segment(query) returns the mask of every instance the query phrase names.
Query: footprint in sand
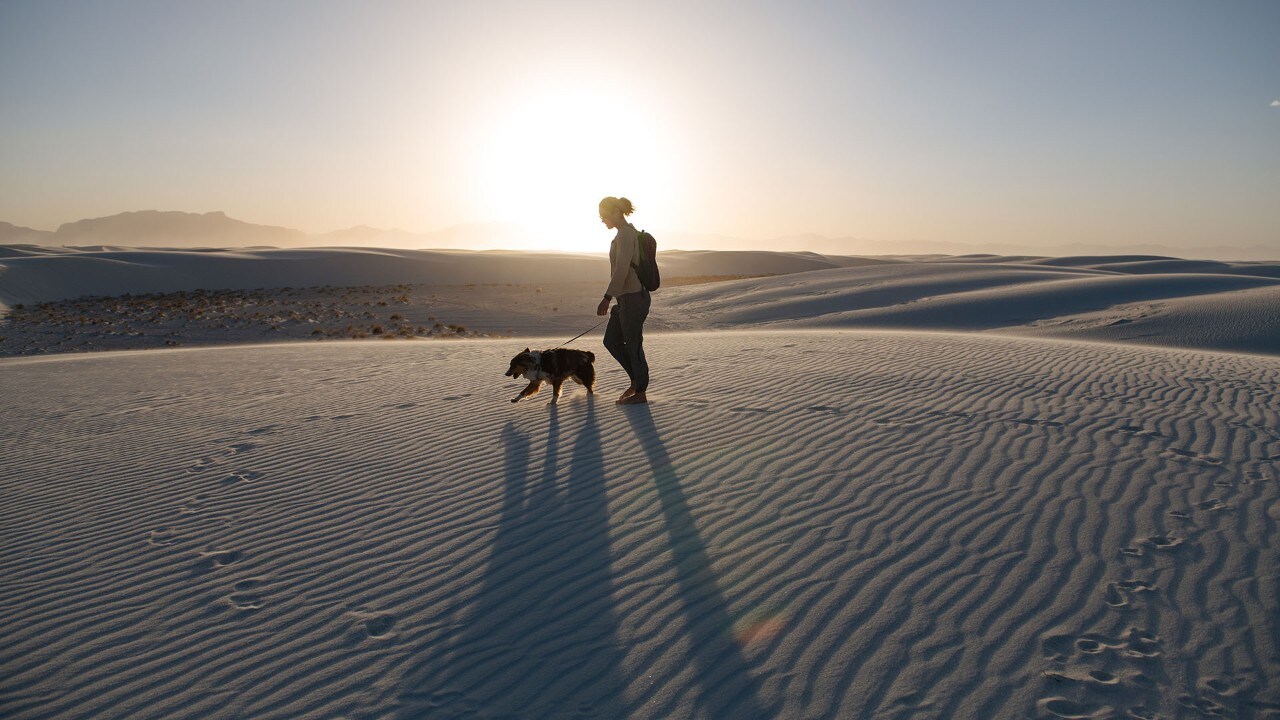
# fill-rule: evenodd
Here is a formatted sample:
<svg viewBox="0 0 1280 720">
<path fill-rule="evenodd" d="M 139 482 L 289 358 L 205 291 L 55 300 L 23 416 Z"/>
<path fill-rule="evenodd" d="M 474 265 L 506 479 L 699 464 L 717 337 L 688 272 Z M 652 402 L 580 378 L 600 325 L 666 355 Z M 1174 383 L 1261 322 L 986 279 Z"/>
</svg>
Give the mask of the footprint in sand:
<svg viewBox="0 0 1280 720">
<path fill-rule="evenodd" d="M 1152 633 L 1136 628 L 1130 628 L 1121 654 L 1132 659 L 1147 659 L 1162 657 L 1161 639 Z"/>
<path fill-rule="evenodd" d="M 1083 656 L 1095 656 L 1110 652 L 1115 652 L 1128 659 L 1142 659 L 1158 657 L 1162 654 L 1160 638 L 1153 634 L 1131 626 L 1123 638 L 1116 639 L 1097 633 L 1088 633 L 1074 637 L 1069 635 L 1056 635 L 1045 639 L 1042 645 L 1046 658 L 1058 662 L 1068 662 L 1074 659 L 1077 653 Z"/>
<path fill-rule="evenodd" d="M 237 454 L 248 452 L 258 447 L 258 445 L 251 443 L 240 443 L 229 446 L 229 449 L 232 453 Z"/>
<path fill-rule="evenodd" d="M 368 635 L 372 638 L 383 638 L 390 635 L 395 624 L 395 619 L 389 616 L 380 616 L 365 621 L 365 628 Z"/>
<path fill-rule="evenodd" d="M 198 514 L 202 512 L 209 496 L 206 494 L 199 494 L 186 500 L 183 505 L 179 508 L 179 513 L 186 515 Z"/>
<path fill-rule="evenodd" d="M 1043 643 L 1043 647 L 1046 657 L 1062 661 L 1069 659 L 1077 652 L 1087 655 L 1095 655 L 1103 653 L 1110 649 L 1118 649 L 1125 644 L 1121 641 L 1115 641 L 1103 635 L 1090 633 L 1078 637 L 1069 635 L 1057 635 L 1047 638 Z"/>
<path fill-rule="evenodd" d="M 259 609 L 263 606 L 264 600 L 258 590 L 262 583 L 256 579 L 251 578 L 236 583 L 233 587 L 233 592 L 226 599 L 229 604 L 238 611 L 251 611 Z"/>
<path fill-rule="evenodd" d="M 1110 607 L 1118 609 L 1130 606 L 1142 594 L 1156 591 L 1157 587 L 1144 581 L 1134 580 L 1129 580 L 1118 582 L 1108 583 L 1104 595 L 1104 602 Z"/>
<path fill-rule="evenodd" d="M 282 426 L 276 425 L 269 425 L 263 427 L 248 431 L 244 434 L 248 435 L 255 436 L 270 434 L 278 430 Z"/>
<path fill-rule="evenodd" d="M 216 551 L 207 551 L 198 553 L 200 558 L 196 563 L 195 570 L 202 572 L 207 572 L 222 568 L 237 563 L 242 559 L 243 555 L 240 551 L 234 550 L 220 550 Z"/>
<path fill-rule="evenodd" d="M 1115 711 L 1111 706 L 1103 705 L 1091 705 L 1076 702 L 1063 697 L 1051 697 L 1042 699 L 1037 702 L 1037 706 L 1043 713 L 1047 713 L 1053 717 L 1080 720 L 1092 718 L 1115 717 Z"/>
<path fill-rule="evenodd" d="M 1159 535 L 1141 539 L 1132 546 L 1120 549 L 1123 554 L 1131 556 L 1144 556 L 1148 550 L 1156 552 L 1174 552 L 1183 545 L 1183 539 L 1175 536 L 1167 535 Z"/>
<path fill-rule="evenodd" d="M 1222 705 L 1211 699 L 1202 695 L 1198 697 L 1187 694 L 1177 697 L 1177 702 L 1184 707 L 1195 710 L 1200 714 L 1215 717 L 1224 716 L 1226 708 Z"/>
<path fill-rule="evenodd" d="M 247 470 L 238 470 L 223 478 L 220 482 L 224 485 L 230 485 L 253 482 L 259 479 L 264 475 L 260 472 Z"/>
<path fill-rule="evenodd" d="M 187 472 L 192 473 L 197 473 L 205 471 L 214 464 L 214 459 L 207 457 L 203 457 L 187 468 Z"/>
<path fill-rule="evenodd" d="M 374 639 L 385 639 L 394 635 L 393 629 L 396 623 L 396 618 L 389 614 L 377 612 L 352 611 L 348 613 L 359 622 L 364 636 Z"/>
</svg>

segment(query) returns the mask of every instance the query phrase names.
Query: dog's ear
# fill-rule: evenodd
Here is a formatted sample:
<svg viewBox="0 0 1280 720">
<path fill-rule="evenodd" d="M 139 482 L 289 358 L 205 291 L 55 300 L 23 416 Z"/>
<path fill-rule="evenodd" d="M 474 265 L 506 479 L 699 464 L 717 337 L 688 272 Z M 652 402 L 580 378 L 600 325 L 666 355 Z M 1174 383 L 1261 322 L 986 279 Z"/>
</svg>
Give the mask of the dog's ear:
<svg viewBox="0 0 1280 720">
<path fill-rule="evenodd" d="M 530 348 L 526 347 L 523 352 L 524 353 L 530 353 Z"/>
</svg>

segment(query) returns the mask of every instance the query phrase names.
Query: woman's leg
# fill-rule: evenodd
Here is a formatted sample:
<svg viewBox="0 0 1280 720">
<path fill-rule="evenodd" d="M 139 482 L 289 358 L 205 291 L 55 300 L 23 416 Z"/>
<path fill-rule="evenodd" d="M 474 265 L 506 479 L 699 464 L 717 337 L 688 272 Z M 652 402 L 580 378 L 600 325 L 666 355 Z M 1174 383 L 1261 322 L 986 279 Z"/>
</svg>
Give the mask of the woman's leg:
<svg viewBox="0 0 1280 720">
<path fill-rule="evenodd" d="M 631 379 L 634 387 L 634 381 L 630 358 L 626 347 L 620 314 L 620 307 L 621 297 L 618 304 L 612 309 L 602 343 Z"/>
<path fill-rule="evenodd" d="M 644 290 L 619 297 L 620 330 L 629 366 L 628 373 L 637 394 L 643 394 L 647 389 L 649 382 L 649 368 L 643 347 L 643 325 L 649 313 L 651 299 L 649 291 Z"/>
</svg>

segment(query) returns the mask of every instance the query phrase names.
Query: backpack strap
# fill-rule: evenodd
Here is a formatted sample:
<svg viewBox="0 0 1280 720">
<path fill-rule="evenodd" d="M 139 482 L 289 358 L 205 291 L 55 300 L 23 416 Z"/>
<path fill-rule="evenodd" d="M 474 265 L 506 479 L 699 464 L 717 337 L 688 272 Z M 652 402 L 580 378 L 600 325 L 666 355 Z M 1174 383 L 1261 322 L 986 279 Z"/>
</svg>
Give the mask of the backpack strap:
<svg viewBox="0 0 1280 720">
<path fill-rule="evenodd" d="M 640 259 L 643 263 L 645 246 L 644 239 L 645 231 L 641 230 L 637 230 L 637 252 L 636 257 Z M 630 264 L 633 269 L 638 270 L 639 266 L 634 261 Z"/>
</svg>

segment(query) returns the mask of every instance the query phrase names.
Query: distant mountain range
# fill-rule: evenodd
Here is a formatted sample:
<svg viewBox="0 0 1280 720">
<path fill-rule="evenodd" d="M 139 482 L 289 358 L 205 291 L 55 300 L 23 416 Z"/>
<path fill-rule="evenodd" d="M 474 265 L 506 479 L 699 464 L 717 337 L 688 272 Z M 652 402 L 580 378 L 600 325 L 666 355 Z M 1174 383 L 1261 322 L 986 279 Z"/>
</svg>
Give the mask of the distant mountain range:
<svg viewBox="0 0 1280 720">
<path fill-rule="evenodd" d="M 231 218 L 222 212 L 194 213 L 149 210 L 123 213 L 64 224 L 54 231 L 35 230 L 0 221 L 0 244 L 12 245 L 23 244 L 82 248 L 103 247 L 213 248 L 244 247 L 315 247 L 319 246 L 374 247 L 401 249 L 506 249 L 522 247 L 526 231 L 519 226 L 499 223 L 458 225 L 438 232 L 420 234 L 403 230 L 358 226 L 314 236 L 292 228 L 254 224 Z M 1126 254 L 1243 261 L 1280 259 L 1280 248 L 1257 246 L 1245 248 L 1221 246 L 1200 248 L 1181 248 L 1157 245 L 1097 245 L 1079 244 L 1051 246 L 922 242 L 908 245 L 849 237 L 832 238 L 816 235 L 799 235 L 760 241 L 721 236 L 661 232 L 659 246 L 667 249 L 808 251 L 829 255 L 954 255 L 991 254 L 1005 256 L 1082 256 Z"/>
<path fill-rule="evenodd" d="M 26 243 L 43 245 L 84 246 L 167 247 L 180 248 L 258 246 L 297 246 L 310 244 L 308 236 L 301 231 L 280 227 L 253 224 L 230 218 L 220 211 L 201 214 L 171 211 L 138 211 L 62 224 L 56 231 L 40 231 L 0 222 L 0 242 L 9 244 Z"/>
</svg>

